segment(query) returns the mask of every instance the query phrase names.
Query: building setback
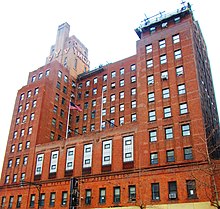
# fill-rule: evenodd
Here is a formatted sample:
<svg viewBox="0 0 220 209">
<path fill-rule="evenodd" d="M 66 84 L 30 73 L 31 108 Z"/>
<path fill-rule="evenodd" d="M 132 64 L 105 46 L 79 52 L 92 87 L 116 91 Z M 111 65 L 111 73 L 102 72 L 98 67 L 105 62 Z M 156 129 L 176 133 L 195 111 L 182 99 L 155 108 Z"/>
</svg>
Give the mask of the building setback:
<svg viewBox="0 0 220 209">
<path fill-rule="evenodd" d="M 29 73 L 28 83 L 18 91 L 9 134 L 0 184 L 0 203 L 2 208 L 72 208 L 71 204 L 77 204 L 77 208 L 153 208 L 213 208 L 209 200 L 215 201 L 214 197 L 220 184 L 219 176 L 214 173 L 207 175 L 207 171 L 211 165 L 212 160 L 219 169 L 219 149 L 215 149 L 219 143 L 219 121 L 210 67 L 206 47 L 198 22 L 194 20 L 190 4 L 170 14 L 163 14 L 144 20 L 140 27 L 135 30 L 139 38 L 137 42 L 137 51 L 135 55 L 90 71 L 87 48 L 74 36 L 69 37 L 69 26 L 66 22 L 58 27 L 56 43 L 52 46 L 45 65 L 34 71 Z M 71 193 L 74 183 L 78 192 L 76 197 Z"/>
</svg>

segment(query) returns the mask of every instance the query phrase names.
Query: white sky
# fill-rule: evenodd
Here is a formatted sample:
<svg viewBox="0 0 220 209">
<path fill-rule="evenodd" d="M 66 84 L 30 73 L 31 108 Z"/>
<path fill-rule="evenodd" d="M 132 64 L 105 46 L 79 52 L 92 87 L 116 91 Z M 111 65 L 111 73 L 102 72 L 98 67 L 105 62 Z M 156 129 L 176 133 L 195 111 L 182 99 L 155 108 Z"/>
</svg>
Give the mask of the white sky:
<svg viewBox="0 0 220 209">
<path fill-rule="evenodd" d="M 76 35 L 80 40 L 89 50 L 89 58 L 92 69 L 99 65 L 117 61 L 136 54 L 136 41 L 139 38 L 133 30 L 139 26 L 141 21 L 145 18 L 145 13 L 148 17 L 163 11 L 170 12 L 180 7 L 181 0 L 114 0 L 59 0 L 40 0 L 36 1 L 24 0 L 13 0 L 11 1 L 0 1 L 0 8 L 0 77 L 0 156 L 0 173 L 3 160 L 16 96 L 19 89 L 27 83 L 28 73 L 44 65 L 46 58 L 49 54 L 50 46 L 55 43 L 58 25 L 67 22 L 70 24 L 70 35 Z M 220 87 L 219 72 L 220 66 L 219 51 L 220 47 L 219 34 L 219 1 L 215 0 L 206 1 L 196 0 L 190 0 L 194 13 L 195 19 L 199 21 L 207 46 L 211 65 L 218 108 L 220 111 Z"/>
</svg>

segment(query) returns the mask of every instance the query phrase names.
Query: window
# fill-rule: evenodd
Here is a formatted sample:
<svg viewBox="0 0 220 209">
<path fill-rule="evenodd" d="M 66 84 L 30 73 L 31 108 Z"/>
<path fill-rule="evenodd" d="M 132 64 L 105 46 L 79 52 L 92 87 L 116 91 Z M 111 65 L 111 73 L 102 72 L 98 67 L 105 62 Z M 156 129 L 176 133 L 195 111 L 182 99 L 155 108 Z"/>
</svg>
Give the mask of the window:
<svg viewBox="0 0 220 209">
<path fill-rule="evenodd" d="M 88 102 L 85 102 L 84 105 L 84 109 L 88 109 Z"/>
<path fill-rule="evenodd" d="M 167 152 L 166 150 L 166 154 L 167 162 L 174 162 L 175 161 L 174 150 L 168 150 Z"/>
<path fill-rule="evenodd" d="M 186 147 L 188 148 L 184 148 L 184 160 L 192 160 L 193 158 L 192 151 L 192 147 Z"/>
<path fill-rule="evenodd" d="M 68 192 L 67 191 L 63 191 L 62 194 L 61 206 L 62 205 L 67 205 Z"/>
<path fill-rule="evenodd" d="M 97 88 L 93 88 L 93 95 L 96 95 L 97 93 Z"/>
<path fill-rule="evenodd" d="M 28 156 L 25 156 L 23 159 L 23 165 L 27 165 L 28 161 Z"/>
<path fill-rule="evenodd" d="M 95 107 L 96 105 L 96 100 L 92 100 L 92 107 Z"/>
<path fill-rule="evenodd" d="M 18 146 L 18 151 L 21 151 L 22 149 L 22 143 L 19 143 Z"/>
<path fill-rule="evenodd" d="M 168 22 L 165 22 L 161 24 L 161 26 L 162 28 L 166 28 L 168 24 Z"/>
<path fill-rule="evenodd" d="M 20 158 L 16 158 L 15 165 L 16 167 L 19 166 L 20 162 Z"/>
<path fill-rule="evenodd" d="M 86 121 L 87 119 L 87 114 L 84 114 L 83 117 L 83 121 Z M 76 121 L 79 122 L 79 120 Z"/>
<path fill-rule="evenodd" d="M 178 85 L 178 94 L 181 95 L 186 93 L 185 84 L 182 84 Z"/>
<path fill-rule="evenodd" d="M 116 72 L 114 71 L 112 72 L 111 73 L 111 77 L 114 78 L 116 77 Z"/>
<path fill-rule="evenodd" d="M 124 104 L 120 104 L 119 109 L 121 110 L 119 111 L 124 111 Z"/>
<path fill-rule="evenodd" d="M 59 129 L 62 130 L 63 128 L 63 123 L 61 122 L 59 122 Z"/>
<path fill-rule="evenodd" d="M 65 74 L 64 78 L 64 82 L 67 83 L 68 82 L 68 78 Z"/>
<path fill-rule="evenodd" d="M 135 185 L 131 185 L 128 187 L 129 193 L 129 201 L 136 201 L 136 186 Z"/>
<path fill-rule="evenodd" d="M 59 94 L 57 92 L 55 96 L 55 101 L 59 101 Z"/>
<path fill-rule="evenodd" d="M 33 121 L 34 119 L 34 115 L 36 114 L 32 113 L 31 113 L 30 117 L 30 121 Z"/>
<path fill-rule="evenodd" d="M 90 127 L 90 131 L 92 131 L 90 132 L 95 131 L 95 124 L 91 124 Z"/>
<path fill-rule="evenodd" d="M 107 81 L 107 75 L 103 75 L 103 81 Z"/>
<path fill-rule="evenodd" d="M 197 198 L 196 189 L 196 184 L 195 180 L 188 180 L 186 181 L 187 189 L 187 195 L 189 199 L 192 199 Z"/>
<path fill-rule="evenodd" d="M 149 121 L 155 121 L 156 119 L 156 111 L 154 110 L 148 112 L 148 117 Z"/>
<path fill-rule="evenodd" d="M 39 73 L 38 77 L 39 81 L 43 76 L 43 73 Z"/>
<path fill-rule="evenodd" d="M 10 176 L 8 175 L 6 175 L 5 180 L 5 184 L 8 184 L 9 182 Z"/>
<path fill-rule="evenodd" d="M 35 194 L 31 194 L 30 201 L 30 207 L 34 207 L 35 199 Z"/>
<path fill-rule="evenodd" d="M 11 159 L 9 160 L 8 161 L 8 168 L 12 167 L 12 159 Z"/>
<path fill-rule="evenodd" d="M 54 113 L 58 113 L 57 112 L 58 107 L 56 106 L 54 106 L 53 111 Z"/>
<path fill-rule="evenodd" d="M 105 97 L 102 98 L 102 102 L 104 105 L 107 101 L 107 98 Z"/>
<path fill-rule="evenodd" d="M 162 49 L 160 48 L 165 48 L 166 47 L 166 43 L 165 39 L 161 40 L 159 42 L 159 48 Z"/>
<path fill-rule="evenodd" d="M 39 88 L 37 88 L 39 87 L 35 88 L 34 93 L 34 95 L 37 95 L 39 92 Z"/>
<path fill-rule="evenodd" d="M 102 121 L 101 127 L 103 131 L 106 127 L 106 122 L 104 121 Z"/>
<path fill-rule="evenodd" d="M 123 138 L 123 162 L 132 162 L 134 160 L 133 151 L 133 136 L 127 136 Z"/>
<path fill-rule="evenodd" d="M 56 193 L 55 192 L 51 192 L 50 195 L 50 199 L 49 206 L 55 206 Z"/>
<path fill-rule="evenodd" d="M 155 76 L 151 75 L 147 77 L 147 81 L 148 85 L 150 85 L 154 84 L 154 77 Z"/>
<path fill-rule="evenodd" d="M 149 141 L 152 142 L 158 141 L 157 140 L 157 131 L 156 130 L 153 130 L 149 131 Z"/>
<path fill-rule="evenodd" d="M 102 163 L 103 167 L 105 165 L 111 165 L 112 153 L 112 140 L 105 140 L 107 141 L 103 141 L 102 146 Z"/>
<path fill-rule="evenodd" d="M 36 164 L 35 175 L 41 175 L 42 171 L 44 156 L 44 154 L 38 154 L 37 157 Z"/>
<path fill-rule="evenodd" d="M 136 81 L 136 76 L 131 76 L 131 83 L 137 82 Z"/>
<path fill-rule="evenodd" d="M 110 119 L 109 123 L 110 127 L 115 127 L 115 120 L 114 119 Z"/>
<path fill-rule="evenodd" d="M 155 32 L 156 31 L 156 27 L 152 27 L 151 26 L 150 31 L 151 34 Z"/>
<path fill-rule="evenodd" d="M 179 23 L 180 21 L 180 17 L 176 17 L 175 19 L 174 17 L 174 21 L 175 23 Z"/>
<path fill-rule="evenodd" d="M 120 187 L 114 187 L 113 190 L 114 188 L 113 201 L 115 203 L 119 203 L 120 201 Z"/>
<path fill-rule="evenodd" d="M 21 180 L 23 180 L 24 182 L 25 178 L 25 173 L 21 173 Z"/>
<path fill-rule="evenodd" d="M 50 136 L 50 140 L 53 141 L 55 136 L 55 133 L 51 131 Z"/>
<path fill-rule="evenodd" d="M 65 105 L 66 101 L 65 98 L 62 98 L 61 104 L 64 105 Z"/>
<path fill-rule="evenodd" d="M 44 206 L 45 202 L 45 193 L 41 193 L 40 195 L 39 206 Z"/>
<path fill-rule="evenodd" d="M 112 94 L 111 97 L 111 102 L 114 101 L 115 101 L 115 94 Z"/>
<path fill-rule="evenodd" d="M 184 69 L 183 71 L 183 66 L 178 66 L 180 67 L 176 67 L 176 76 L 180 76 L 183 75 Z"/>
<path fill-rule="evenodd" d="M 20 101 L 24 100 L 24 93 L 20 95 Z"/>
<path fill-rule="evenodd" d="M 119 98 L 122 99 L 124 98 L 124 91 L 120 92 Z"/>
<path fill-rule="evenodd" d="M 170 97 L 170 93 L 169 88 L 164 89 L 162 91 L 163 99 L 166 99 Z"/>
<path fill-rule="evenodd" d="M 58 77 L 61 78 L 62 76 L 62 72 L 60 71 L 58 71 Z"/>
<path fill-rule="evenodd" d="M 154 102 L 155 101 L 155 97 L 154 92 L 150 92 L 149 94 L 148 92 L 148 102 Z"/>
<path fill-rule="evenodd" d="M 32 127 L 29 127 L 28 130 L 28 135 L 31 135 L 32 133 Z"/>
<path fill-rule="evenodd" d="M 13 139 L 16 139 L 17 137 L 17 132 L 16 130 L 13 134 Z"/>
<path fill-rule="evenodd" d="M 173 36 L 173 44 L 180 42 L 180 38 L 179 34 L 177 34 Z"/>
<path fill-rule="evenodd" d="M 111 106 L 113 107 L 110 107 L 110 113 L 114 113 L 115 111 L 115 106 Z"/>
<path fill-rule="evenodd" d="M 16 124 L 17 126 L 20 122 L 20 118 L 16 118 Z"/>
<path fill-rule="evenodd" d="M 57 81 L 56 88 L 60 89 L 61 85 L 59 81 Z"/>
<path fill-rule="evenodd" d="M 63 93 L 67 94 L 67 87 L 65 86 L 63 86 Z"/>
<path fill-rule="evenodd" d="M 27 94 L 27 98 L 30 98 L 31 96 L 31 91 L 28 91 Z"/>
<path fill-rule="evenodd" d="M 152 196 L 152 200 L 159 200 L 160 198 L 159 187 L 159 183 L 152 183 L 151 186 Z"/>
<path fill-rule="evenodd" d="M 120 80 L 120 84 L 119 82 L 120 87 L 124 86 L 124 80 Z"/>
<path fill-rule="evenodd" d="M 55 128 L 56 124 L 56 119 L 54 117 L 52 120 L 52 124 Z"/>
<path fill-rule="evenodd" d="M 169 128 L 165 128 L 165 139 L 172 139 L 173 137 L 173 128 L 171 127 L 167 127 Z"/>
<path fill-rule="evenodd" d="M 131 122 L 133 122 L 137 121 L 137 117 L 136 113 L 132 113 L 134 114 L 131 114 Z"/>
<path fill-rule="evenodd" d="M 10 196 L 9 199 L 9 203 L 8 208 L 12 208 L 13 203 L 14 199 L 14 196 Z"/>
<path fill-rule="evenodd" d="M 125 71 L 124 68 L 121 68 L 120 71 L 120 75 L 124 75 Z"/>
<path fill-rule="evenodd" d="M 168 71 L 163 71 L 161 74 L 161 79 L 164 80 L 168 80 Z"/>
<path fill-rule="evenodd" d="M 25 106 L 25 110 L 28 110 L 29 108 L 29 103 L 26 103 Z"/>
<path fill-rule="evenodd" d="M 136 95 L 136 88 L 132 88 L 131 91 L 131 96 Z"/>
<path fill-rule="evenodd" d="M 136 108 L 136 100 L 132 101 L 131 102 L 131 106 L 132 110 L 134 108 Z"/>
<path fill-rule="evenodd" d="M 91 189 L 86 189 L 85 195 L 86 193 L 85 199 L 85 203 L 86 205 L 90 205 L 91 203 Z"/>
<path fill-rule="evenodd" d="M 132 64 L 130 68 L 132 70 L 130 71 L 135 71 L 136 69 L 136 65 L 134 64 Z"/>
<path fill-rule="evenodd" d="M 46 74 L 45 72 L 46 77 L 49 76 L 50 70 L 46 70 Z"/>
<path fill-rule="evenodd" d="M 160 64 L 164 64 L 167 63 L 167 56 L 165 55 L 161 55 L 160 58 Z"/>
<path fill-rule="evenodd" d="M 91 118 L 94 119 L 95 119 L 96 111 L 94 109 L 91 113 Z"/>
<path fill-rule="evenodd" d="M 14 153 L 15 149 L 15 145 L 12 145 L 11 148 L 11 153 Z"/>
<path fill-rule="evenodd" d="M 86 83 L 86 85 L 84 86 L 89 87 L 90 85 L 90 80 L 87 80 Z"/>
<path fill-rule="evenodd" d="M 30 141 L 27 141 L 25 147 L 27 149 L 31 148 L 30 147 Z"/>
<path fill-rule="evenodd" d="M 181 50 L 176 50 L 175 52 L 174 50 L 174 55 L 175 59 L 180 59 L 182 57 L 181 52 Z"/>
<path fill-rule="evenodd" d="M 21 104 L 18 108 L 18 112 L 19 114 L 22 110 L 22 106 Z"/>
<path fill-rule="evenodd" d="M 97 84 L 98 80 L 97 76 L 96 78 L 93 79 L 93 84 Z"/>
<path fill-rule="evenodd" d="M 164 110 L 164 118 L 168 118 L 172 116 L 171 109 L 171 107 L 165 107 Z"/>
<path fill-rule="evenodd" d="M 23 128 L 20 133 L 20 136 L 23 137 L 25 132 L 25 130 Z"/>
<path fill-rule="evenodd" d="M 151 153 L 150 156 L 150 164 L 153 165 L 158 164 L 158 153 L 154 152 L 156 153 Z"/>
<path fill-rule="evenodd" d="M 151 59 L 149 60 L 147 60 L 146 63 L 147 68 L 149 68 L 153 67 L 153 60 Z"/>
<path fill-rule="evenodd" d="M 104 204 L 106 201 L 106 189 L 104 188 L 100 188 L 99 191 L 99 202 L 100 204 Z"/>
<path fill-rule="evenodd" d="M 190 125 L 188 124 L 183 124 L 185 125 L 181 125 L 182 132 L 182 136 L 190 136 Z"/>
<path fill-rule="evenodd" d="M 168 182 L 169 195 L 169 199 L 177 199 L 177 186 L 176 181 L 172 181 L 174 182 Z"/>
<path fill-rule="evenodd" d="M 1 203 L 1 207 L 4 208 L 5 207 L 6 197 L 7 196 L 2 196 Z"/>
<path fill-rule="evenodd" d="M 53 151 L 51 152 L 50 165 L 50 173 L 56 173 L 57 169 L 58 160 L 59 152 L 59 151 Z"/>
<path fill-rule="evenodd" d="M 61 109 L 60 111 L 60 115 L 63 119 L 64 115 L 64 110 Z"/>
<path fill-rule="evenodd" d="M 183 103 L 179 105 L 180 109 L 180 114 L 184 114 L 188 113 L 187 103 Z"/>
<path fill-rule="evenodd" d="M 152 44 L 150 44 L 146 46 L 146 52 L 147 54 L 151 52 L 152 52 Z"/>
<path fill-rule="evenodd" d="M 106 114 L 106 109 L 102 109 L 102 116 L 105 116 Z"/>
<path fill-rule="evenodd" d="M 119 124 L 122 125 L 124 124 L 124 116 L 123 116 L 119 118 Z"/>
<path fill-rule="evenodd" d="M 111 84 L 111 89 L 114 89 L 116 87 L 116 83 L 114 82 L 112 83 Z"/>
<path fill-rule="evenodd" d="M 35 82 L 36 78 L 36 76 L 32 76 L 32 80 L 30 81 Z"/>
<path fill-rule="evenodd" d="M 37 101 L 35 99 L 32 103 L 32 108 L 35 108 L 37 104 Z"/>
</svg>

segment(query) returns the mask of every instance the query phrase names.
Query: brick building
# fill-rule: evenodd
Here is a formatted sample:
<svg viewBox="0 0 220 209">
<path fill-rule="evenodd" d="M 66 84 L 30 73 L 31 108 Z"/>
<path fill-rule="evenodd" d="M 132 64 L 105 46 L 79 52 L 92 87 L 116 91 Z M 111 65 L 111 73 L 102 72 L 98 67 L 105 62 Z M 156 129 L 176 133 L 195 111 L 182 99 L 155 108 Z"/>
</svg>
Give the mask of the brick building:
<svg viewBox="0 0 220 209">
<path fill-rule="evenodd" d="M 69 37 L 69 25 L 65 23 L 59 26 L 55 45 L 51 47 L 50 54 L 47 58 L 46 65 L 29 74 L 28 83 L 18 91 L 7 145 L 0 186 L 0 199 L 2 208 L 68 208 L 70 204 L 70 180 L 73 176 L 78 180 L 79 202 L 78 208 L 155 208 L 211 208 L 210 201 L 216 191 L 208 184 L 219 186 L 219 175 L 206 175 L 211 160 L 220 158 L 218 149 L 213 152 L 213 148 L 218 144 L 219 122 L 209 62 L 205 43 L 198 24 L 194 18 L 189 4 L 170 14 L 161 14 L 152 18 L 146 19 L 136 31 L 139 38 L 137 42 L 137 53 L 132 56 L 93 70 L 89 71 L 88 49 L 74 36 Z M 74 108 L 70 108 L 70 102 Z"/>
</svg>

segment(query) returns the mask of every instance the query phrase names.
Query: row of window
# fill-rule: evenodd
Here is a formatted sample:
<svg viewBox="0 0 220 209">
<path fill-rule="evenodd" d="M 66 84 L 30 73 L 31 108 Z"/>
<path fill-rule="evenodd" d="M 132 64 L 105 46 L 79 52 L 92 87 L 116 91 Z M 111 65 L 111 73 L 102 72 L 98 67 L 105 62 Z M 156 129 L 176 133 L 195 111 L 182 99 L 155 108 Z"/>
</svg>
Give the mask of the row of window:
<svg viewBox="0 0 220 209">
<path fill-rule="evenodd" d="M 30 103 L 28 101 L 25 105 L 25 110 L 26 112 L 29 108 L 30 107 Z M 34 100 L 32 103 L 32 108 L 35 108 L 37 105 L 37 100 Z M 18 109 L 18 113 L 22 112 L 22 105 L 19 105 Z"/>
<path fill-rule="evenodd" d="M 28 127 L 28 133 L 26 134 L 31 135 L 33 131 L 33 127 Z M 18 136 L 18 131 L 16 131 L 18 130 L 14 131 L 13 135 L 13 139 L 16 139 Z M 23 137 L 25 134 L 25 129 L 21 129 L 20 132 L 20 137 Z"/>
<path fill-rule="evenodd" d="M 180 41 L 180 35 L 178 34 L 176 34 L 172 36 L 172 40 L 173 44 L 179 43 Z M 166 47 L 166 41 L 165 39 L 161 39 L 160 41 L 159 39 L 158 45 L 160 49 L 162 49 Z M 153 52 L 153 46 L 152 44 L 148 44 L 147 46 L 146 44 L 146 54 L 148 54 Z"/>
<path fill-rule="evenodd" d="M 30 89 L 27 93 L 27 98 L 30 98 L 32 96 L 32 92 Z M 25 93 L 22 93 L 20 96 L 20 101 L 23 101 L 25 98 Z M 39 88 L 38 87 L 34 89 L 34 95 L 38 95 L 39 91 Z"/>
<path fill-rule="evenodd" d="M 133 64 L 130 66 L 130 69 L 131 71 L 135 71 L 136 70 L 136 66 L 137 65 Z M 121 77 L 123 75 L 125 74 L 125 69 L 123 68 L 121 68 L 119 72 Z M 91 81 L 89 80 L 88 79 L 85 83 L 85 87 L 89 87 L 91 85 Z M 111 78 L 115 78 L 116 76 L 116 71 L 112 71 L 111 74 Z M 96 76 L 93 80 L 93 84 L 97 84 L 98 83 L 98 79 Z M 104 75 L 103 76 L 103 81 L 107 81 L 108 77 L 108 75 L 106 74 Z M 82 83 L 79 83 L 78 88 L 81 89 L 83 85 Z M 131 78 L 131 82 L 134 80 L 133 75 Z"/>
<path fill-rule="evenodd" d="M 25 149 L 29 149 L 30 147 L 30 141 L 26 141 L 25 145 Z M 10 150 L 11 153 L 14 153 L 15 151 L 15 144 L 12 144 Z M 21 151 L 23 146 L 21 142 L 20 144 L 19 142 L 17 150 L 20 151 Z"/>
<path fill-rule="evenodd" d="M 23 165 L 26 166 L 28 162 L 28 156 L 24 156 L 23 159 Z M 15 164 L 14 166 L 16 167 L 20 165 L 20 158 L 18 157 L 17 159 L 16 157 Z M 13 160 L 11 159 L 9 159 L 8 162 L 8 168 L 11 168 L 13 164 Z"/>
<path fill-rule="evenodd" d="M 31 81 L 31 82 L 35 82 L 37 77 L 38 77 L 38 80 L 41 80 L 43 76 L 43 73 L 41 72 L 37 75 L 39 76 L 33 75 Z M 48 77 L 50 73 L 50 69 L 49 69 L 45 71 L 45 76 Z"/>
<path fill-rule="evenodd" d="M 187 194 L 186 194 L 188 199 L 193 199 L 197 198 L 196 185 L 196 184 L 195 180 L 186 180 L 186 190 Z M 178 198 L 178 194 L 177 183 L 176 181 L 170 181 L 169 180 L 167 189 L 168 193 L 168 199 L 170 200 L 174 200 Z M 151 200 L 155 201 L 159 201 L 161 199 L 160 192 L 161 194 L 160 187 L 160 183 L 156 182 L 158 183 L 151 183 Z M 110 195 L 114 198 L 112 199 L 113 203 L 120 203 L 121 201 L 122 189 L 120 186 L 116 186 L 114 187 L 113 188 L 113 195 Z M 135 185 L 129 185 L 128 188 L 128 200 L 129 202 L 136 201 L 137 192 L 135 191 L 137 190 Z M 107 198 L 108 192 L 107 194 L 107 190 L 104 186 L 104 188 L 99 188 L 99 204 L 106 204 Z M 92 189 L 86 189 L 85 191 L 85 195 L 84 204 L 87 205 L 91 205 L 92 203 L 93 196 L 92 195 Z M 57 193 L 52 191 L 49 195 L 49 205 L 50 207 L 54 207 L 55 205 Z M 62 191 L 62 195 L 60 205 L 62 206 L 66 206 L 68 202 L 68 191 Z M 41 207 L 45 205 L 46 194 L 41 192 L 40 197 L 39 204 Z M 31 194 L 30 198 L 29 207 L 33 207 L 36 203 L 36 196 L 35 194 Z M 20 208 L 21 206 L 22 199 L 22 195 L 18 195 L 17 197 L 16 208 Z M 14 200 L 14 196 L 9 196 L 8 208 L 12 208 Z M 1 197 L 1 206 L 2 208 L 6 206 L 6 196 Z"/>
</svg>

